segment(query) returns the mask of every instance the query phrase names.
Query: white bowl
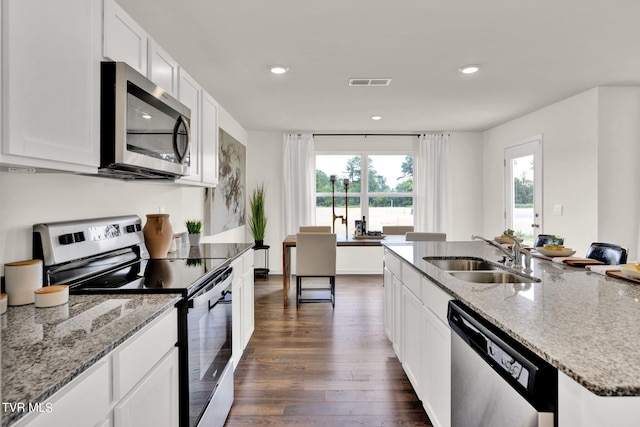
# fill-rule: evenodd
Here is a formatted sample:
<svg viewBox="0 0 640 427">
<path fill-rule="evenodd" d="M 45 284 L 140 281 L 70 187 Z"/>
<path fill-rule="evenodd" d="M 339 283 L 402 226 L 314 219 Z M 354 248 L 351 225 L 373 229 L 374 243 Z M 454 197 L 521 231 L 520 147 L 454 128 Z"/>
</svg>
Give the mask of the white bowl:
<svg viewBox="0 0 640 427">
<path fill-rule="evenodd" d="M 560 250 L 554 250 L 546 249 L 543 247 L 536 247 L 535 250 L 541 254 L 550 257 L 566 257 L 574 255 L 576 251 L 569 248 L 564 248 Z"/>
<path fill-rule="evenodd" d="M 512 239 L 507 236 L 501 235 L 503 236 L 498 236 L 494 238 L 494 241 L 501 244 L 511 244 L 513 243 L 513 239 Z M 515 240 L 519 241 L 517 242 L 521 242 L 524 240 L 521 238 L 515 237 Z"/>
<path fill-rule="evenodd" d="M 637 267 L 635 263 L 630 263 L 628 264 L 622 264 L 618 267 L 620 267 L 620 271 L 626 276 L 633 278 L 640 279 L 640 267 Z"/>
</svg>

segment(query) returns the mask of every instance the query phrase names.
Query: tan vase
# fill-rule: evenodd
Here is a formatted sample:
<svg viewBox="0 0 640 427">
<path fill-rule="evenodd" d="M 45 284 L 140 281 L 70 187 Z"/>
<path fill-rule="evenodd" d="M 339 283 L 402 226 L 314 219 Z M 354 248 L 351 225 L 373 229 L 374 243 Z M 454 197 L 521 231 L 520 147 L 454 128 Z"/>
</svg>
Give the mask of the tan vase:
<svg viewBox="0 0 640 427">
<path fill-rule="evenodd" d="M 147 221 L 143 229 L 145 244 L 149 253 L 150 258 L 155 259 L 162 258 L 166 258 L 173 236 L 173 230 L 169 218 L 169 214 L 147 214 Z"/>
</svg>

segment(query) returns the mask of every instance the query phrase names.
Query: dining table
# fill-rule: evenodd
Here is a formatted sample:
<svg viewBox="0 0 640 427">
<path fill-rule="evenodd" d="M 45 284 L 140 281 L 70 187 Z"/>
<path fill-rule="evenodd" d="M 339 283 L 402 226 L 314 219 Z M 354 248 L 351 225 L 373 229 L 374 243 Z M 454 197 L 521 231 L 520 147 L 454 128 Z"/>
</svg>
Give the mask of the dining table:
<svg viewBox="0 0 640 427">
<path fill-rule="evenodd" d="M 336 234 L 336 243 L 337 247 L 370 247 L 381 246 L 386 242 L 392 242 L 396 243 L 405 241 L 405 235 L 371 236 L 354 236 L 352 235 Z M 296 234 L 291 235 L 287 235 L 282 244 L 283 268 L 283 303 L 286 308 L 288 305 L 288 297 L 290 289 L 291 275 L 291 249 L 296 247 Z"/>
</svg>

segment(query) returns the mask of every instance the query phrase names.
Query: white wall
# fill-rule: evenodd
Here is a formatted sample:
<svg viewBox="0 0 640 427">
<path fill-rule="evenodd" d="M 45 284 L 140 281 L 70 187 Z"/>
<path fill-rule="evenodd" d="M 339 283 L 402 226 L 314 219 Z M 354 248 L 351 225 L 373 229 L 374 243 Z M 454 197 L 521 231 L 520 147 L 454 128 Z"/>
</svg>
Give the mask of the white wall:
<svg viewBox="0 0 640 427">
<path fill-rule="evenodd" d="M 578 255 L 584 255 L 591 242 L 607 241 L 629 246 L 631 259 L 637 258 L 639 209 L 638 198 L 631 189 L 639 181 L 637 169 L 633 165 L 639 154 L 640 134 L 640 88 L 622 88 L 602 87 L 589 90 L 484 132 L 483 136 L 484 154 L 484 235 L 491 237 L 505 229 L 504 210 L 504 146 L 542 133 L 543 141 L 543 228 L 540 232 L 564 236 L 566 245 L 576 249 Z M 554 215 L 555 204 L 563 204 L 563 216 Z M 629 188 L 629 197 L 622 197 L 622 188 Z"/>
<path fill-rule="evenodd" d="M 482 153 L 482 137 L 480 133 L 451 133 L 451 147 L 452 207 L 452 230 L 448 240 L 468 240 L 471 234 L 479 233 L 482 227 L 482 164 L 478 161 Z M 248 188 L 249 192 L 258 182 L 265 182 L 267 187 L 267 209 L 269 220 L 265 241 L 270 247 L 270 267 L 273 273 L 282 273 L 282 247 L 281 243 L 284 238 L 282 219 L 283 196 L 282 191 L 283 132 L 248 132 Z M 350 137 L 341 138 L 316 137 L 316 149 L 330 151 L 344 150 L 351 151 L 361 149 L 365 143 L 367 151 L 384 152 L 391 146 L 395 149 L 403 149 L 400 145 L 407 145 L 406 149 L 410 150 L 415 141 L 407 137 L 386 138 L 370 137 L 366 138 Z M 337 267 L 339 274 L 378 274 L 382 272 L 382 248 L 339 248 Z"/>
</svg>

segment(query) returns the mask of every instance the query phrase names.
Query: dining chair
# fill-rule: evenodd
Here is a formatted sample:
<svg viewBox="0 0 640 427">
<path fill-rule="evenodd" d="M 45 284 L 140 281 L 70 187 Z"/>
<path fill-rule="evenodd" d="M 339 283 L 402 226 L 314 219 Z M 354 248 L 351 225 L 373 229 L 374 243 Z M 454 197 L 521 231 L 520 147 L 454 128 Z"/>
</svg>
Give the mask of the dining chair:
<svg viewBox="0 0 640 427">
<path fill-rule="evenodd" d="M 299 232 L 316 232 L 327 233 L 331 233 L 331 226 L 300 226 L 299 228 Z"/>
<path fill-rule="evenodd" d="M 563 244 L 564 243 L 564 239 L 562 238 L 558 238 L 554 235 L 550 234 L 538 234 L 537 237 L 534 247 L 540 247 L 551 243 L 553 239 L 559 239 L 559 244 Z"/>
<path fill-rule="evenodd" d="M 446 241 L 446 233 L 432 232 L 407 232 L 405 235 L 405 240 L 408 241 Z"/>
<path fill-rule="evenodd" d="M 588 250 L 586 257 L 600 261 L 607 265 L 616 265 L 625 264 L 627 261 L 628 250 L 625 248 L 618 245 L 607 243 L 593 242 Z"/>
<path fill-rule="evenodd" d="M 382 233 L 385 235 L 404 235 L 408 232 L 413 232 L 415 227 L 411 226 L 383 226 L 382 229 Z"/>
<path fill-rule="evenodd" d="M 335 308 L 335 287 L 336 265 L 336 234 L 332 233 L 312 232 L 301 232 L 296 234 L 296 308 L 302 302 L 313 302 L 330 301 Z M 329 287 L 311 287 L 303 288 L 303 278 L 328 278 L 329 278 Z M 328 290 L 330 294 L 330 298 L 302 298 L 303 291 L 319 291 Z"/>
</svg>

